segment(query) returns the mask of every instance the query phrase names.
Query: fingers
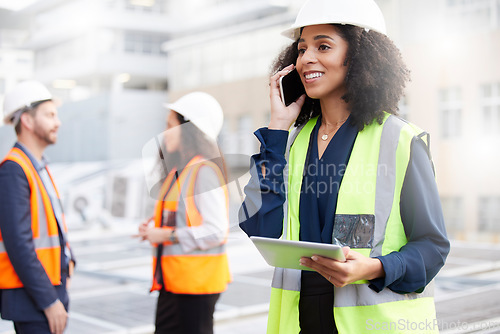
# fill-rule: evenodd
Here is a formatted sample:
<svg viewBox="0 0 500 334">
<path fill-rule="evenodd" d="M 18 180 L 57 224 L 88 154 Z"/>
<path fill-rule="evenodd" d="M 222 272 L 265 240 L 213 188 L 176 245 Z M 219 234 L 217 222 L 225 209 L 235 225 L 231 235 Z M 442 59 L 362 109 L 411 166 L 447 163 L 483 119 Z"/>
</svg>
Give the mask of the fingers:
<svg viewBox="0 0 500 334">
<path fill-rule="evenodd" d="M 345 257 L 347 258 L 350 250 L 350 247 L 348 246 L 344 246 L 342 249 L 343 252 Z"/>
<path fill-rule="evenodd" d="M 342 287 L 348 284 L 361 280 L 370 280 L 385 276 L 385 272 L 381 261 L 377 258 L 373 258 L 367 257 L 356 251 L 350 251 L 350 247 L 342 247 L 347 261 L 342 262 L 322 256 L 314 255 L 310 258 L 304 257 L 300 260 L 301 265 L 311 268 L 319 273 L 337 287 Z"/>
<path fill-rule="evenodd" d="M 293 63 L 274 74 L 270 79 L 271 95 L 274 95 L 278 94 L 279 96 L 279 79 L 287 74 L 294 69 Z"/>
<path fill-rule="evenodd" d="M 311 258 L 304 257 L 300 259 L 300 264 L 315 270 L 316 271 L 332 283 L 335 287 L 342 287 L 348 284 L 347 277 L 345 270 L 345 262 L 341 262 L 336 260 L 315 255 Z"/>
<path fill-rule="evenodd" d="M 136 238 L 140 238 L 142 242 L 143 241 L 147 239 L 147 232 L 151 227 L 148 225 L 155 219 L 152 217 L 147 220 L 141 223 L 138 228 L 138 233 L 136 234 L 134 234 L 130 237 Z"/>
<path fill-rule="evenodd" d="M 59 334 L 63 334 L 63 332 L 66 326 L 67 320 L 67 313 L 64 306 L 61 301 L 57 300 L 53 305 L 44 310 L 44 312 L 48 321 L 51 333 Z"/>
<path fill-rule="evenodd" d="M 347 285 L 348 284 L 344 282 L 339 280 L 334 276 L 328 276 L 327 278 L 325 274 L 322 274 L 326 279 L 330 281 L 334 286 L 339 288 Z"/>
<path fill-rule="evenodd" d="M 304 94 L 300 96 L 296 101 L 291 104 L 291 105 L 296 104 L 299 109 L 299 111 L 302 107 L 305 101 L 306 97 L 306 95 Z"/>
<path fill-rule="evenodd" d="M 275 73 L 272 77 L 270 78 L 275 80 L 280 79 L 278 78 L 287 74 L 295 68 L 294 64 L 291 64 L 285 67 L 281 70 Z"/>
<path fill-rule="evenodd" d="M 332 263 L 325 264 L 321 259 L 330 260 L 328 261 L 338 262 L 338 261 L 317 256 L 313 256 L 312 258 L 304 257 L 300 259 L 300 264 L 307 267 L 311 268 L 320 273 L 327 273 L 326 278 L 331 274 L 336 272 L 336 270 L 332 268 Z M 334 262 L 333 265 L 335 265 Z"/>
<path fill-rule="evenodd" d="M 294 69 L 295 65 L 291 64 L 274 74 L 270 79 L 270 91 L 271 113 L 271 119 L 268 128 L 273 129 L 285 130 L 288 131 L 290 127 L 294 122 L 298 116 L 305 101 L 306 96 L 301 97 L 296 101 L 288 106 L 285 106 L 282 100 L 280 90 L 280 79 Z"/>
<path fill-rule="evenodd" d="M 53 331 L 52 332 L 56 334 L 63 334 L 64 330 L 66 326 L 66 322 L 67 318 L 65 317 L 58 317 L 55 322 L 55 327 Z"/>
<path fill-rule="evenodd" d="M 142 241 L 146 240 L 146 235 L 142 234 L 134 234 L 130 236 L 132 237 L 130 238 L 140 238 L 140 241 Z"/>
<path fill-rule="evenodd" d="M 143 227 L 147 227 L 150 223 L 154 221 L 154 217 L 151 217 L 146 220 L 140 223 L 139 228 Z"/>
</svg>

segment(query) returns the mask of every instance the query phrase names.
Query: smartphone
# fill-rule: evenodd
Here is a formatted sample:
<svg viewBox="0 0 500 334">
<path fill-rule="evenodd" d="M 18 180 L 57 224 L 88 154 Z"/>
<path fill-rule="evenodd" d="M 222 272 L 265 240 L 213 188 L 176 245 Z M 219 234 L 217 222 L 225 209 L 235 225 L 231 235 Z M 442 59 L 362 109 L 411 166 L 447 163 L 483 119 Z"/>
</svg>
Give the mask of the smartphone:
<svg viewBox="0 0 500 334">
<path fill-rule="evenodd" d="M 287 74 L 279 79 L 280 91 L 281 98 L 285 106 L 290 106 L 289 105 L 297 100 L 301 95 L 305 94 L 305 89 L 303 85 L 299 74 L 295 68 Z"/>
</svg>

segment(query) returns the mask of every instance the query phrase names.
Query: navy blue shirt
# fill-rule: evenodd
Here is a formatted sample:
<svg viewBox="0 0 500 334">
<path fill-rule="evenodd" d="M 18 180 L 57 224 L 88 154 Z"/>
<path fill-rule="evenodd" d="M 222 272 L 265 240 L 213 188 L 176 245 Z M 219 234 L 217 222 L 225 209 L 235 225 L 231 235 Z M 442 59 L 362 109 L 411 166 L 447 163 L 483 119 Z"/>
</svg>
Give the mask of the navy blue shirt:
<svg viewBox="0 0 500 334">
<path fill-rule="evenodd" d="M 337 202 L 338 192 L 356 136 L 358 132 L 356 127 L 351 124 L 350 118 L 340 127 L 335 135 L 330 141 L 321 158 L 319 158 L 318 146 L 317 142 L 319 127 L 321 124 L 321 117 L 320 115 L 311 136 L 311 140 L 307 156 L 305 173 L 302 184 L 300 200 L 299 215 L 300 221 L 315 222 L 319 223 L 308 223 L 300 225 L 300 239 L 304 241 L 320 242 L 325 243 L 332 243 L 332 235 Z M 307 210 L 300 210 L 300 208 L 307 208 Z"/>
<path fill-rule="evenodd" d="M 427 147 L 422 140 L 416 138 L 412 141 L 410 159 L 402 189 L 400 202 L 401 216 L 408 242 L 400 251 L 378 257 L 384 266 L 385 277 L 372 280 L 370 286 L 374 291 L 381 291 L 385 286 L 398 293 L 421 292 L 442 267 L 449 251 L 449 242 L 446 236 L 443 216 L 432 166 L 427 153 Z M 300 207 L 309 209 L 299 211 L 301 240 L 328 243 L 332 242 L 331 238 L 339 186 L 357 134 L 357 129 L 347 122 L 339 129 L 330 142 L 321 159 L 318 159 L 317 136 L 319 127 L 318 122 L 311 136 L 309 159 L 306 169 L 300 201 Z M 258 236 L 280 238 L 283 226 L 283 204 L 285 200 L 283 170 L 286 164 L 285 153 L 288 136 L 287 131 L 262 128 L 254 133 L 261 143 L 260 153 L 252 156 L 251 179 L 245 189 L 246 198 L 239 213 L 241 228 L 250 236 Z M 305 183 L 320 191 L 320 182 L 332 185 L 331 192 L 323 194 L 304 191 Z M 337 170 L 326 173 L 317 173 L 317 168 L 335 166 Z M 262 166 L 265 166 L 266 176 L 262 175 Z"/>
</svg>

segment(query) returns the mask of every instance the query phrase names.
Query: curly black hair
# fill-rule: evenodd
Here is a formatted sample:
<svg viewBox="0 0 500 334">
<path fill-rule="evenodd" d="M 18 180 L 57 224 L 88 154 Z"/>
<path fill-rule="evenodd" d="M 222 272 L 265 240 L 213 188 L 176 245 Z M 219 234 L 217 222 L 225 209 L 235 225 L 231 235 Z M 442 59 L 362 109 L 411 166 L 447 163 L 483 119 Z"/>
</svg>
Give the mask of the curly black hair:
<svg viewBox="0 0 500 334">
<path fill-rule="evenodd" d="M 384 111 L 397 115 L 398 109 L 398 103 L 403 94 L 406 82 L 410 80 L 410 72 L 403 61 L 400 51 L 388 37 L 372 30 L 368 31 L 358 26 L 333 24 L 342 38 L 348 43 L 348 48 L 346 60 L 344 64 L 348 69 L 345 80 L 346 86 L 346 94 L 341 98 L 347 103 L 347 107 L 351 114 L 352 122 L 360 130 L 375 120 L 381 125 L 384 115 Z M 272 73 L 278 71 L 291 64 L 296 64 L 298 56 L 298 39 L 282 51 L 275 60 L 272 66 Z M 299 126 L 321 113 L 320 103 L 307 96 L 306 100 L 294 126 Z"/>
</svg>

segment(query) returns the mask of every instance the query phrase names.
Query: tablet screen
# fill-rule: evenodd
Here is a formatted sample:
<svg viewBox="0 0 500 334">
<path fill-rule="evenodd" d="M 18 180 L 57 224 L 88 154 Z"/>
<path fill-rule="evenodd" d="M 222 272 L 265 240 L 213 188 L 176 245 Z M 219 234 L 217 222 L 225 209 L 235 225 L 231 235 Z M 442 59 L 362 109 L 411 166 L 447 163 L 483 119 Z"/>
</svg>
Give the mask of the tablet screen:
<svg viewBox="0 0 500 334">
<path fill-rule="evenodd" d="M 341 261 L 346 261 L 341 247 L 337 245 L 301 241 L 294 241 L 260 237 L 249 237 L 269 265 L 276 267 L 314 271 L 313 269 L 300 265 L 299 261 L 301 257 L 310 257 L 313 255 L 319 255 Z"/>
</svg>

